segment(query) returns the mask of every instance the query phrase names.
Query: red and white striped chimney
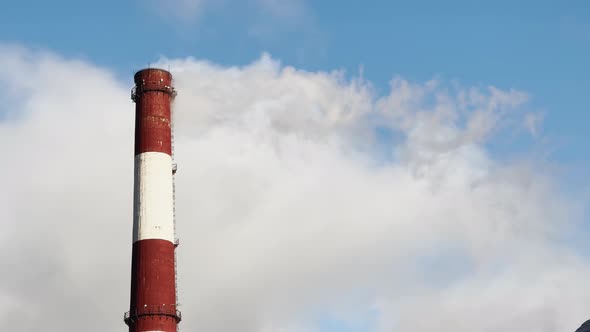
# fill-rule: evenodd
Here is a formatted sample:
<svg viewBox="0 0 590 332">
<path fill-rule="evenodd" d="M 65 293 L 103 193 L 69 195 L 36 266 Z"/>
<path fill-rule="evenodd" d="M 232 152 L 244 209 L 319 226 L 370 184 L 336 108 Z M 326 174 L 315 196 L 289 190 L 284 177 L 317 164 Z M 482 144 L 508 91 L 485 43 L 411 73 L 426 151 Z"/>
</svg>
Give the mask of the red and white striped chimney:
<svg viewBox="0 0 590 332">
<path fill-rule="evenodd" d="M 129 327 L 129 332 L 176 332 L 181 316 L 177 308 L 175 250 L 177 243 L 175 239 L 174 198 L 174 180 L 175 167 L 172 157 L 172 147 L 171 104 L 176 92 L 172 85 L 172 76 L 168 71 L 150 68 L 137 72 L 134 77 L 135 84 L 131 96 L 136 105 L 135 124 L 135 139 L 133 233 L 130 311 L 124 315 L 124 321 Z"/>
</svg>

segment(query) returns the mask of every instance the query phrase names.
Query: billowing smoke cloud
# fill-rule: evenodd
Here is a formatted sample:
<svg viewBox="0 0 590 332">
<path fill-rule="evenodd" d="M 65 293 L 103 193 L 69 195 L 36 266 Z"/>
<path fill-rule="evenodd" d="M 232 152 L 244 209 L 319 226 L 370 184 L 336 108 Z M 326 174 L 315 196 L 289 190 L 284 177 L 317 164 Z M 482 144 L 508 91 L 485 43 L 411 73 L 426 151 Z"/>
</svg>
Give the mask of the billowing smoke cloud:
<svg viewBox="0 0 590 332">
<path fill-rule="evenodd" d="M 527 123 L 528 113 L 520 111 L 529 97 L 523 92 L 490 88 L 461 88 L 434 81 L 418 84 L 395 78 L 388 93 L 381 97 L 363 78 L 347 79 L 343 73 L 307 72 L 283 65 L 266 55 L 247 67 L 222 67 L 196 59 L 162 60 L 173 69 L 179 94 L 175 103 L 175 149 L 179 170 L 177 177 L 177 228 L 180 234 L 179 261 L 180 298 L 186 331 L 318 331 L 317 317 L 334 317 L 378 331 L 413 331 L 421 328 L 448 331 L 569 331 L 578 326 L 590 309 L 590 295 L 580 292 L 590 275 L 589 264 L 562 240 L 575 229 L 582 204 L 558 190 L 554 179 L 524 160 L 514 164 L 498 159 L 486 146 L 497 132 L 511 123 Z M 23 331 L 53 330 L 70 331 L 124 331 L 122 313 L 127 310 L 130 271 L 133 131 L 133 107 L 129 94 L 132 78 L 122 81 L 105 68 L 43 52 L 5 46 L 0 49 L 0 147 L 5 154 L 0 175 L 0 217 L 2 222 L 0 262 L 5 271 L 0 277 L 0 323 L 8 329 Z"/>
</svg>

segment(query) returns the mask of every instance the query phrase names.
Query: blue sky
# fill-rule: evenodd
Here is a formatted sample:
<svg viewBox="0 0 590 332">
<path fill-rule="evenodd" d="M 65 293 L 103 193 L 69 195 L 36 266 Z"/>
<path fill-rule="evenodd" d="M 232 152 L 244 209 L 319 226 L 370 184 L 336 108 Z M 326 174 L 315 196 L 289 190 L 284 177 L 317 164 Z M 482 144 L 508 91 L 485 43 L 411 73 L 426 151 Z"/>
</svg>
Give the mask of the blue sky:
<svg viewBox="0 0 590 332">
<path fill-rule="evenodd" d="M 327 71 L 343 69 L 351 76 L 361 73 L 383 94 L 388 94 L 390 80 L 398 75 L 410 81 L 423 82 L 436 77 L 465 86 L 494 86 L 506 90 L 514 89 L 528 93 L 531 99 L 526 108 L 544 115 L 539 135 L 535 138 L 525 135 L 501 137 L 488 144 L 499 159 L 531 153 L 535 157 L 559 165 L 556 169 L 566 190 L 586 192 L 590 173 L 589 123 L 590 67 L 590 1 L 469 1 L 317 1 L 291 0 L 283 2 L 272 0 L 176 1 L 175 9 L 156 1 L 33 1 L 24 0 L 5 3 L 0 11 L 0 43 L 10 43 L 49 50 L 73 58 L 81 58 L 115 72 L 121 81 L 131 82 L 133 73 L 164 56 L 170 58 L 196 57 L 227 66 L 249 64 L 266 51 L 284 64 L 311 71 Z M 339 331 L 358 332 L 374 330 L 372 313 L 350 324 L 328 314 L 320 314 L 316 325 L 322 331 Z M 574 240 L 582 248 L 587 248 L 584 238 Z M 388 133 L 384 133 L 381 144 L 387 145 Z"/>
</svg>

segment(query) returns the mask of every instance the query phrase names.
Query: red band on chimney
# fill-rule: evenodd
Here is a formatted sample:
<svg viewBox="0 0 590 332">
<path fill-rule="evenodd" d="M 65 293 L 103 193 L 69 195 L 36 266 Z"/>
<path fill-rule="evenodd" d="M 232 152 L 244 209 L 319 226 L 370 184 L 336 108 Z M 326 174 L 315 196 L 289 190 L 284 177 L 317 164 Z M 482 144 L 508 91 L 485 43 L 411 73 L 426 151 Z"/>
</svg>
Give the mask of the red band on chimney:
<svg viewBox="0 0 590 332">
<path fill-rule="evenodd" d="M 170 105 L 175 92 L 172 86 L 172 78 L 171 74 L 165 71 L 157 69 L 149 69 L 138 72 L 135 76 L 135 86 L 132 97 L 136 103 L 135 144 L 135 155 L 145 152 L 162 152 L 171 155 L 171 118 Z"/>
</svg>

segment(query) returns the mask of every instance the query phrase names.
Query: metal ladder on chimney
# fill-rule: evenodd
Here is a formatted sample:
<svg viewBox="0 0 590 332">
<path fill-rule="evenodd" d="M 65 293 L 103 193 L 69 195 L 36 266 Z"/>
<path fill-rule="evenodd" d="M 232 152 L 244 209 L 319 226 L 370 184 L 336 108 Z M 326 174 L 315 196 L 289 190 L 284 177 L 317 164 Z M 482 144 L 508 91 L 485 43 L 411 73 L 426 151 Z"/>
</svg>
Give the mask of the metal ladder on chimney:
<svg viewBox="0 0 590 332">
<path fill-rule="evenodd" d="M 174 121 L 171 121 L 171 145 L 172 167 L 172 182 L 173 204 L 173 221 L 174 243 L 174 256 L 175 286 L 175 290 L 176 308 L 177 310 L 179 305 L 178 294 L 178 285 L 177 258 L 177 254 L 176 249 L 179 244 L 179 240 L 177 236 L 176 225 L 176 209 L 175 180 L 175 176 L 177 169 L 177 165 L 174 160 L 174 127 L 173 125 Z M 177 325 L 177 332 L 180 331 L 179 325 Z"/>
</svg>

